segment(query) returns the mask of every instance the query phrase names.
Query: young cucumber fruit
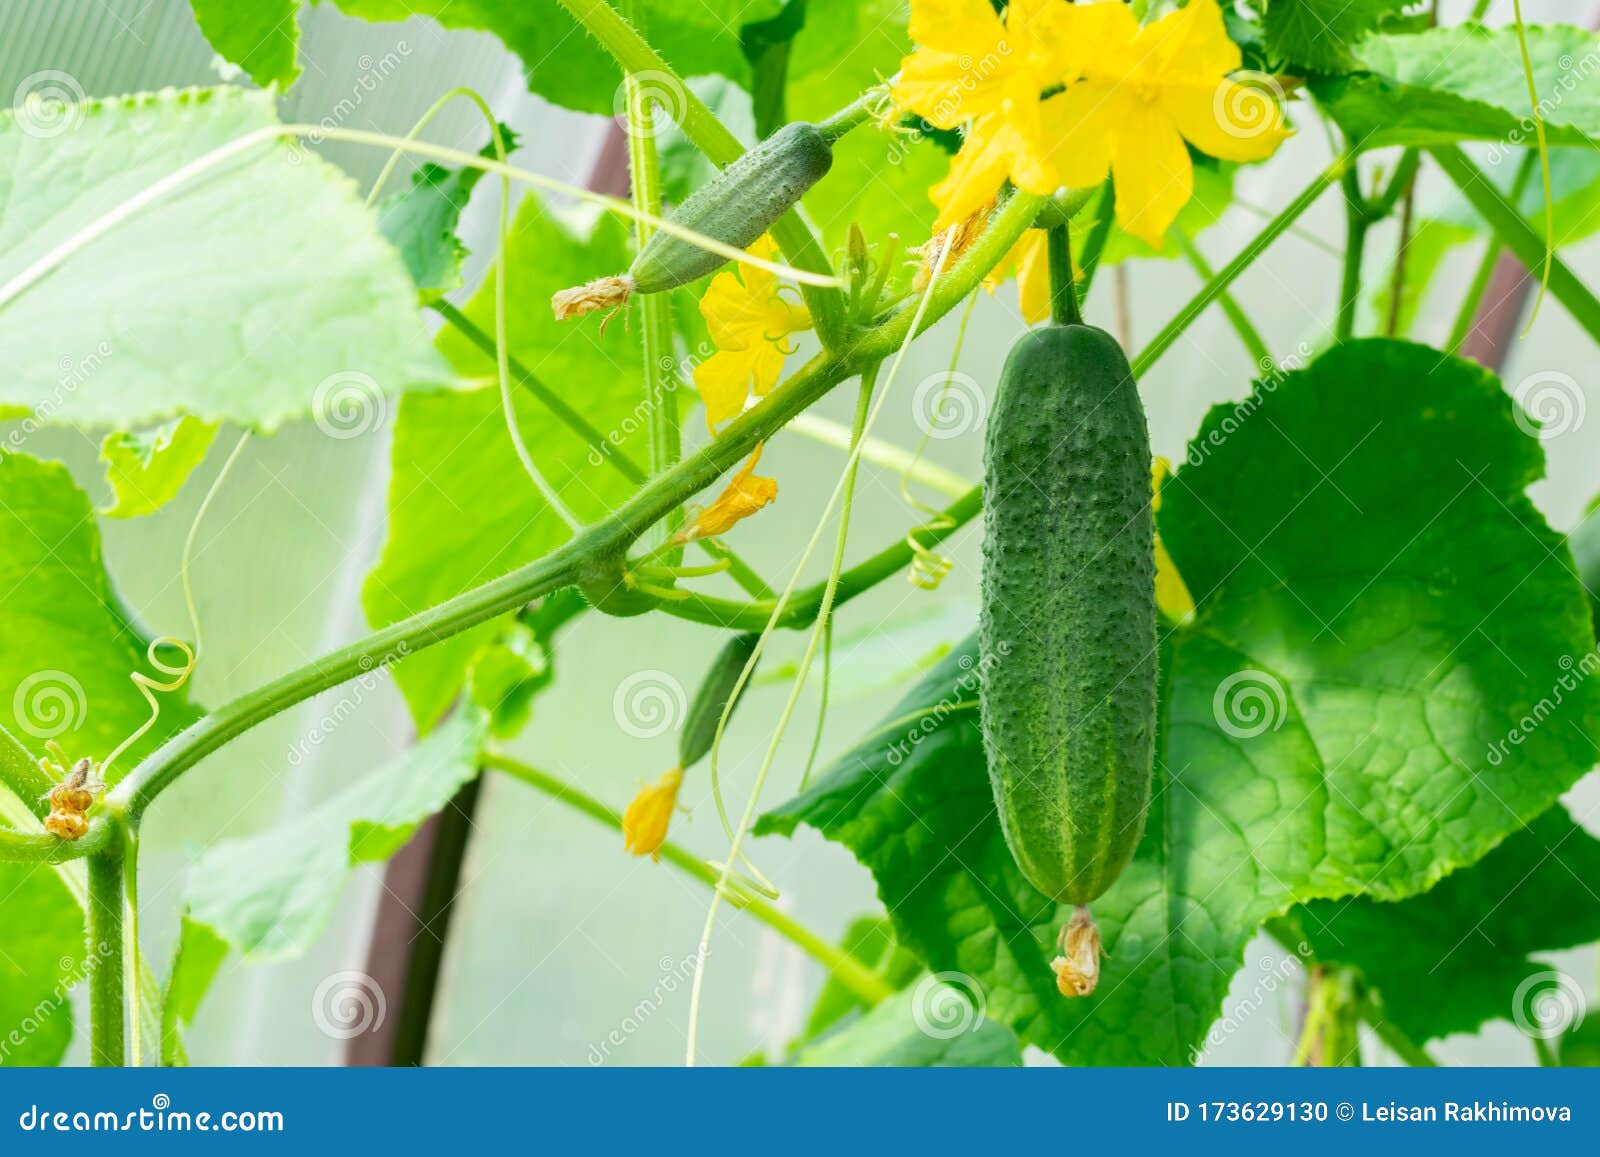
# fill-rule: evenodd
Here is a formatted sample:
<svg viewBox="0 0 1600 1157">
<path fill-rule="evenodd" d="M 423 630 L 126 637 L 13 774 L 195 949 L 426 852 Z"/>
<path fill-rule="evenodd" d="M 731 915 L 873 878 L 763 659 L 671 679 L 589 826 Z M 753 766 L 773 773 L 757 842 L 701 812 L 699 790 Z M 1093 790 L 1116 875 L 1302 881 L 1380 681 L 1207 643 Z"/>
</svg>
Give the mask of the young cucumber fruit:
<svg viewBox="0 0 1600 1157">
<path fill-rule="evenodd" d="M 748 248 L 800 200 L 801 196 L 828 172 L 833 161 L 832 144 L 814 124 L 793 121 L 750 149 L 679 205 L 668 219 L 675 224 L 738 249 Z M 633 293 L 656 293 L 688 284 L 720 268 L 728 259 L 664 230 L 657 230 L 636 256 L 626 274 L 602 279 L 555 294 L 552 304 L 558 319 L 624 304 Z"/>
<path fill-rule="evenodd" d="M 1115 340 L 1096 327 L 1057 323 L 1028 333 L 1011 349 L 986 428 L 984 562 L 980 634 L 982 727 L 994 795 L 1006 839 L 1019 868 L 1037 889 L 1061 903 L 1085 905 L 1102 894 L 1126 867 L 1140 838 L 1150 797 L 1157 696 L 1151 461 L 1146 418 L 1129 365 Z M 1081 908 L 1074 925 L 1089 920 Z"/>
<path fill-rule="evenodd" d="M 741 698 L 749 683 L 740 689 L 739 681 L 746 666 L 760 641 L 757 633 L 740 633 L 729 638 L 705 674 L 690 706 L 679 739 L 679 767 L 688 768 L 697 763 L 711 750 L 722 715 L 732 699 L 737 707 L 736 688 Z"/>
</svg>

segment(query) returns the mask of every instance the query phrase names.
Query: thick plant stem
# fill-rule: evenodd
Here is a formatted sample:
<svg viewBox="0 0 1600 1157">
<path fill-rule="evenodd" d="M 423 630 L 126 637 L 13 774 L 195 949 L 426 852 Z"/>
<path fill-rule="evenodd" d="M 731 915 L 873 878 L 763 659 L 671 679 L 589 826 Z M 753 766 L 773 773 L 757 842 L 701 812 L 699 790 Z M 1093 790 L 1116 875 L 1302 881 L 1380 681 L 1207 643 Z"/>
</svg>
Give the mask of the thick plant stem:
<svg viewBox="0 0 1600 1157">
<path fill-rule="evenodd" d="M 1362 268 L 1366 236 L 1372 221 L 1363 195 L 1360 189 L 1358 172 L 1352 159 L 1341 178 L 1346 220 L 1346 242 L 1343 263 L 1335 333 L 1335 340 L 1343 341 L 1353 336 L 1360 292 Z"/>
<path fill-rule="evenodd" d="M 1069 227 L 1065 222 L 1051 227 L 1047 233 L 1047 258 L 1050 286 L 1051 318 L 1055 325 L 1083 324 L 1073 271 Z"/>
<path fill-rule="evenodd" d="M 1439 166 L 1484 219 L 1501 242 L 1530 270 L 1539 268 L 1545 263 L 1546 243 L 1458 146 L 1442 145 L 1430 148 L 1429 152 Z M 1591 338 L 1600 342 L 1600 300 L 1558 256 L 1551 256 L 1549 267 L 1549 291 L 1566 309 Z"/>
<path fill-rule="evenodd" d="M 573 17 L 630 74 L 650 72 L 672 86 L 682 107 L 678 122 L 685 135 L 713 163 L 724 168 L 744 152 L 744 147 L 626 19 L 606 0 L 558 0 Z M 800 269 L 832 274 L 831 265 L 811 228 L 792 210 L 771 227 L 771 234 L 790 262 Z M 819 339 L 830 349 L 842 344 L 846 336 L 844 295 L 837 289 L 801 285 L 801 291 L 812 317 Z"/>
<path fill-rule="evenodd" d="M 865 1002 L 872 1005 L 893 994 L 894 990 L 879 974 L 851 954 L 828 941 L 758 896 L 740 894 L 728 896 L 731 907 L 746 913 L 785 937 L 829 970 L 831 974 Z M 527 784 L 619 833 L 623 828 L 620 814 L 578 787 L 507 756 L 492 753 L 484 759 L 487 766 Z M 659 850 L 661 859 L 708 887 L 716 887 L 718 871 L 682 847 L 668 841 Z"/>
<path fill-rule="evenodd" d="M 1318 174 L 1295 199 L 1276 216 L 1213 278 L 1196 295 L 1133 360 L 1132 367 L 1135 377 L 1141 377 L 1155 363 L 1219 295 L 1316 201 L 1329 186 L 1342 175 L 1341 162 Z"/>
<path fill-rule="evenodd" d="M 124 864 L 121 840 L 88 858 L 87 959 L 90 970 L 90 1063 L 98 1067 L 122 1067 L 126 1062 L 126 1009 L 124 1003 L 125 990 Z"/>
</svg>

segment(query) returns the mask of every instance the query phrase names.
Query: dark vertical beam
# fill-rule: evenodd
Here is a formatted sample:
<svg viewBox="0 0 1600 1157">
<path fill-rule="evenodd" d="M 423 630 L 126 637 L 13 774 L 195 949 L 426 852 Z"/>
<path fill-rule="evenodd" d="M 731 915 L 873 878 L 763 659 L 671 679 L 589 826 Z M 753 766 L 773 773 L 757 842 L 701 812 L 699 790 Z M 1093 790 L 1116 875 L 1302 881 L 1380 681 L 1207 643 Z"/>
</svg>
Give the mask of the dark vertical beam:
<svg viewBox="0 0 1600 1157">
<path fill-rule="evenodd" d="M 451 920 L 482 787 L 481 777 L 464 786 L 445 809 L 420 826 L 415 836 L 387 865 L 367 954 L 366 971 L 385 996 L 388 1014 L 380 1025 L 350 1040 L 345 1051 L 347 1066 L 414 1066 L 423 1064 L 438 999 L 439 982 Z M 629 192 L 627 139 L 623 127 L 614 123 L 606 134 L 587 183 L 592 191 L 620 197 Z"/>
</svg>

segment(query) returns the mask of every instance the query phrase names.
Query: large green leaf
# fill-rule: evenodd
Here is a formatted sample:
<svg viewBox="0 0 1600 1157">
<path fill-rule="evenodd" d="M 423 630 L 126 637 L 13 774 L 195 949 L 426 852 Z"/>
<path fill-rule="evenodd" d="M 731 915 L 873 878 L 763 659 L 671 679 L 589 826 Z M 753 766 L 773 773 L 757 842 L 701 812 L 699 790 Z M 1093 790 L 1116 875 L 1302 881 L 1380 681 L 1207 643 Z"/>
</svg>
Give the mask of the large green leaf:
<svg viewBox="0 0 1600 1157">
<path fill-rule="evenodd" d="M 378 771 L 360 777 L 298 819 L 253 836 L 222 842 L 207 849 L 191 867 L 185 894 L 187 921 L 203 926 L 249 961 L 295 956 L 306 949 L 325 927 L 353 865 L 386 860 L 405 845 L 422 822 L 445 806 L 460 787 L 475 776 L 486 729 L 482 713 L 463 710 Z"/>
<path fill-rule="evenodd" d="M 271 94 L 224 88 L 161 93 L 67 106 L 47 122 L 33 105 L 0 116 L 0 285 L 0 415 L 30 413 L 36 421 L 131 429 L 186 415 L 268 429 L 343 401 L 343 387 L 358 383 L 369 408 L 383 402 L 379 392 L 440 380 L 444 370 L 427 344 L 405 270 L 344 177 L 297 142 L 264 139 L 125 217 L 97 236 L 91 231 L 159 181 L 233 141 L 276 124 Z M 94 236 L 45 271 L 34 267 L 59 247 Z"/>
<path fill-rule="evenodd" d="M 334 0 L 346 13 L 371 21 L 401 21 L 417 16 L 429 16 L 448 28 L 491 32 L 522 59 L 530 90 L 552 102 L 582 112 L 612 115 L 623 112 L 620 69 L 594 38 L 586 34 L 557 0 Z M 767 20 L 782 9 L 784 0 L 694 0 L 689 4 L 664 0 L 638 0 L 635 6 L 646 38 L 680 77 L 719 73 L 747 86 L 751 74 L 740 44 L 741 25 Z M 655 78 L 652 86 L 669 112 L 682 112 L 682 97 L 665 78 Z"/>
<path fill-rule="evenodd" d="M 1491 1019 L 1511 1019 L 1534 1031 L 1556 1027 L 1538 1023 L 1535 990 L 1549 996 L 1564 986 L 1548 965 L 1529 959 L 1530 954 L 1574 947 L 1600 939 L 1600 843 L 1556 806 L 1513 835 L 1476 864 L 1451 875 L 1423 895 L 1395 903 L 1381 903 L 1365 898 L 1315 902 L 1295 911 L 1294 923 L 1318 960 L 1356 966 L 1384 998 L 1384 1016 L 1418 1042 L 1457 1032 L 1472 1032 Z M 1582 670 L 1569 673 L 1571 681 L 1589 677 Z"/>
<path fill-rule="evenodd" d="M 240 67 L 258 84 L 264 87 L 275 84 L 283 89 L 288 88 L 301 73 L 297 59 L 299 39 L 297 16 L 300 0 L 192 0 L 195 19 L 205 37 L 222 58 Z"/>
<path fill-rule="evenodd" d="M 986 995 L 989 1014 L 1070 1063 L 1182 1063 L 1201 1042 L 1255 929 L 1296 902 L 1363 893 L 1394 900 L 1423 891 L 1539 814 L 1593 763 L 1591 688 L 1585 684 L 1498 762 L 1487 753 L 1519 714 L 1548 695 L 1569 657 L 1592 646 L 1584 597 L 1560 538 L 1545 526 L 1522 492 L 1542 472 L 1539 444 L 1520 431 L 1496 379 L 1472 365 L 1405 342 L 1361 341 L 1335 348 L 1307 369 L 1259 384 L 1245 403 L 1213 409 L 1191 449 L 1192 461 L 1164 487 L 1160 532 L 1197 602 L 1196 617 L 1164 640 L 1156 786 L 1145 837 L 1132 865 L 1094 908 L 1109 954 L 1097 994 L 1074 1002 L 1059 997 L 1047 962 L 1068 911 L 1031 889 L 1014 865 L 995 818 L 975 709 L 976 662 L 970 645 L 946 661 L 813 790 L 766 816 L 759 830 L 789 832 L 802 821 L 848 846 L 872 870 L 901 940 L 935 970 L 967 974 Z"/>
<path fill-rule="evenodd" d="M 1370 72 L 1312 83 L 1312 92 L 1353 141 L 1363 147 L 1403 144 L 1430 145 L 1477 139 L 1528 145 L 1535 139 L 1531 105 L 1515 29 L 1460 25 L 1407 34 L 1379 34 L 1359 45 L 1359 55 Z M 1552 145 L 1588 145 L 1600 140 L 1600 89 L 1590 82 L 1600 44 L 1595 33 L 1571 25 L 1527 28 L 1529 53 L 1548 139 Z"/>
<path fill-rule="evenodd" d="M 850 1067 L 873 1066 L 910 1067 L 1016 1067 L 1022 1065 L 1019 1041 L 1009 1029 L 984 1017 L 967 986 L 932 975 L 889 997 L 845 1026 L 801 1047 L 790 1063 L 802 1067 Z"/>
<path fill-rule="evenodd" d="M 39 757 L 46 739 L 56 739 L 72 759 L 87 755 L 100 759 L 147 717 L 147 707 L 127 676 L 145 667 L 145 640 L 127 620 L 109 586 L 90 502 L 62 466 L 14 453 L 0 457 L 0 642 L 0 724 Z M 88 971 L 80 902 L 59 870 L 36 864 L 0 863 L 0 1050 L 0 1064 L 52 1064 L 59 1060 L 73 1034 L 68 993 Z M 167 697 L 159 726 L 111 771 L 115 780 L 159 740 L 194 717 L 181 698 Z M 25 803 L 6 798 L 6 822 L 23 830 L 39 830 Z"/>
<path fill-rule="evenodd" d="M 402 401 L 394 431 L 388 540 L 364 590 L 364 606 L 373 625 L 391 623 L 507 572 L 563 543 L 571 533 L 534 489 L 512 449 L 497 388 L 408 396 Z M 646 421 L 638 338 L 619 322 L 601 333 L 598 326 L 555 322 L 548 305 L 552 292 L 628 266 L 628 228 L 617 219 L 583 211 L 562 218 L 530 196 L 517 216 L 506 259 L 510 349 L 526 370 L 574 404 L 600 432 L 616 436 L 622 452 L 647 462 L 642 446 Z M 523 389 L 515 395 L 522 432 L 534 461 L 578 517 L 596 520 L 628 496 L 634 485 L 608 464 L 593 464 L 589 445 Z M 454 637 L 400 663 L 396 674 L 419 725 L 426 727 L 446 710 L 456 695 L 474 655 L 503 629 L 492 623 Z M 462 375 L 485 381 L 495 373 L 493 359 L 452 329 L 441 335 L 440 346 Z M 493 287 L 487 283 L 464 311 L 484 332 L 493 332 Z"/>
</svg>

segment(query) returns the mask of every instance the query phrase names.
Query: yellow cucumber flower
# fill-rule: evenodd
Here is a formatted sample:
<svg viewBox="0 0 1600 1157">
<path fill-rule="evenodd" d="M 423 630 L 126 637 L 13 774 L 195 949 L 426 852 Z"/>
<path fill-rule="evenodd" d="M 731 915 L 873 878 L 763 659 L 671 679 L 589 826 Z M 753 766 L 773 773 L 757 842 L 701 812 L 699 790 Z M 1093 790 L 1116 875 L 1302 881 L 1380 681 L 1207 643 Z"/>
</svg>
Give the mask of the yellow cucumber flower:
<svg viewBox="0 0 1600 1157">
<path fill-rule="evenodd" d="M 776 499 L 778 487 L 775 479 L 755 476 L 754 471 L 762 452 L 762 446 L 758 445 L 743 467 L 737 472 L 720 495 L 674 536 L 674 541 L 681 544 L 723 534 L 740 521 L 756 513 Z"/>
<path fill-rule="evenodd" d="M 1201 152 L 1223 160 L 1243 162 L 1267 158 L 1289 134 L 1274 96 L 1262 88 L 1245 86 L 1227 77 L 1242 66 L 1241 50 L 1228 38 L 1217 0 L 1196 0 L 1142 27 L 1126 4 L 1113 2 L 1058 4 L 1060 72 L 1055 79 L 1067 85 L 1066 91 L 1044 103 L 1041 114 L 1052 163 L 1062 184 L 1083 189 L 1103 181 L 1109 168 L 1116 183 L 1116 222 L 1127 232 L 1159 249 L 1169 226 L 1193 193 L 1193 172 L 1185 141 Z"/>
<path fill-rule="evenodd" d="M 714 433 L 719 424 L 741 413 L 751 396 L 764 397 L 779 381 L 786 355 L 793 351 L 786 342 L 790 335 L 811 328 L 807 310 L 782 296 L 784 288 L 772 272 L 743 264 L 736 270 L 716 274 L 698 305 L 718 351 L 694 367 L 693 380 L 705 406 L 708 425 Z M 754 256 L 769 260 L 776 252 L 776 244 L 764 236 L 747 250 Z"/>
<path fill-rule="evenodd" d="M 683 780 L 682 768 L 674 767 L 663 774 L 655 783 L 644 786 L 625 811 L 622 821 L 625 850 L 636 856 L 651 855 L 653 859 L 659 860 L 659 849 L 665 841 L 672 816 L 677 807 L 677 796 Z"/>
<path fill-rule="evenodd" d="M 966 127 L 964 142 L 945 179 L 930 192 L 940 212 L 934 228 L 943 229 L 968 217 L 994 198 L 1008 178 L 1018 187 L 1044 195 L 1060 184 L 1041 132 L 1041 91 L 1060 80 L 1057 22 L 1067 6 L 1058 0 L 1012 0 L 1003 22 L 986 0 L 912 0 L 909 32 L 918 49 L 903 60 L 900 77 L 890 94 L 897 107 L 917 113 L 939 129 Z"/>
</svg>

